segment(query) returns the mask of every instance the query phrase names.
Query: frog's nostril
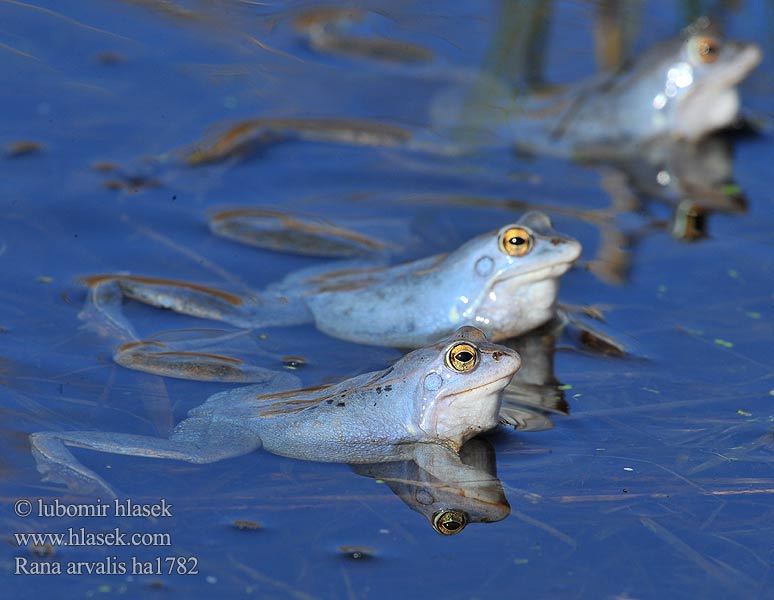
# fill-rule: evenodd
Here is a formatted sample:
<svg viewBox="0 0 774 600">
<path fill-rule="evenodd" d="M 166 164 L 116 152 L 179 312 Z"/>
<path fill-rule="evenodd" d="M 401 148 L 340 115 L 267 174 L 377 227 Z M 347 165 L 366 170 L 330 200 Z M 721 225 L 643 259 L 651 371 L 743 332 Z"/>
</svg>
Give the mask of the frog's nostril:
<svg viewBox="0 0 774 600">
<path fill-rule="evenodd" d="M 495 361 L 499 361 L 502 357 L 504 354 L 503 352 L 499 351 L 495 351 L 492 353 L 492 357 Z"/>
<path fill-rule="evenodd" d="M 565 241 L 560 238 L 552 238 L 550 241 L 552 245 L 559 245 L 565 243 L 563 242 Z"/>
</svg>

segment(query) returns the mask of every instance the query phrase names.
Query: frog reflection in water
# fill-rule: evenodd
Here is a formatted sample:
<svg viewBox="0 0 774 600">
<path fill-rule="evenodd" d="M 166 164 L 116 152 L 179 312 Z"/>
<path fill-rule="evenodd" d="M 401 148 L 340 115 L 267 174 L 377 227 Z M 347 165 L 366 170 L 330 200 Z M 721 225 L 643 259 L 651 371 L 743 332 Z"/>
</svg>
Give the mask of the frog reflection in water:
<svg viewBox="0 0 774 600">
<path fill-rule="evenodd" d="M 485 439 L 475 438 L 465 443 L 458 455 L 437 444 L 413 444 L 410 460 L 352 465 L 352 470 L 359 475 L 381 480 L 411 508 L 424 516 L 436 531 L 444 535 L 453 535 L 462 531 L 468 524 L 478 522 L 487 523 L 501 521 L 511 513 L 501 482 L 497 477 L 495 451 Z"/>
<path fill-rule="evenodd" d="M 360 343 L 413 349 L 431 343 L 464 325 L 478 326 L 492 342 L 504 340 L 535 328 L 553 318 L 560 277 L 581 254 L 580 243 L 553 230 L 549 217 L 539 212 L 528 212 L 518 222 L 469 241 L 454 252 L 391 267 L 344 269 L 334 266 L 300 271 L 252 296 L 242 297 L 188 283 L 120 275 L 90 277 L 90 302 L 82 316 L 109 327 L 113 336 L 128 342 L 117 351 L 116 360 L 124 366 L 166 375 L 190 377 L 192 370 L 186 367 L 191 355 L 172 352 L 157 342 L 140 343 L 121 311 L 122 296 L 194 316 L 218 320 L 246 328 L 315 323 L 318 329 L 337 338 Z"/>
<path fill-rule="evenodd" d="M 498 425 L 502 392 L 522 363 L 516 351 L 488 342 L 480 330 L 463 326 L 451 338 L 411 352 L 384 371 L 363 374 L 334 385 L 297 389 L 298 379 L 286 373 L 277 373 L 269 385 L 254 385 L 214 394 L 176 427 L 168 440 L 132 434 L 81 431 L 71 432 L 43 432 L 31 434 L 31 446 L 40 471 L 49 480 L 64 483 L 77 490 L 114 494 L 106 482 L 97 474 L 78 462 L 67 446 L 111 453 L 209 463 L 252 452 L 262 447 L 275 454 L 307 460 L 364 464 L 418 459 L 429 473 L 447 463 L 459 463 L 458 451 L 467 440 Z M 435 450 L 417 449 L 417 444 L 439 445 Z"/>
</svg>

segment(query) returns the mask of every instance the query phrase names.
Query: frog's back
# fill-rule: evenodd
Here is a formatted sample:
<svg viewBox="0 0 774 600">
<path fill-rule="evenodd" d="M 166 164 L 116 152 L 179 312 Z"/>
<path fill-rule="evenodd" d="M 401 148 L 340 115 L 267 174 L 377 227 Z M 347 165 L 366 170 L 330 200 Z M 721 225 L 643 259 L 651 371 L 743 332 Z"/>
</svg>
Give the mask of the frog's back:
<svg viewBox="0 0 774 600">
<path fill-rule="evenodd" d="M 456 322 L 450 321 L 449 314 L 457 295 L 454 278 L 448 277 L 443 267 L 445 254 L 375 272 L 365 272 L 356 277 L 344 275 L 332 278 L 305 299 L 318 329 L 332 336 L 362 343 L 411 347 L 417 347 L 433 341 L 454 330 Z"/>
<path fill-rule="evenodd" d="M 401 456 L 401 446 L 416 439 L 406 424 L 411 420 L 405 398 L 412 394 L 403 381 L 389 379 L 389 371 L 364 374 L 337 385 L 323 386 L 268 395 L 257 399 L 252 413 L 264 448 L 273 453 L 308 460 L 332 462 L 366 462 Z"/>
</svg>

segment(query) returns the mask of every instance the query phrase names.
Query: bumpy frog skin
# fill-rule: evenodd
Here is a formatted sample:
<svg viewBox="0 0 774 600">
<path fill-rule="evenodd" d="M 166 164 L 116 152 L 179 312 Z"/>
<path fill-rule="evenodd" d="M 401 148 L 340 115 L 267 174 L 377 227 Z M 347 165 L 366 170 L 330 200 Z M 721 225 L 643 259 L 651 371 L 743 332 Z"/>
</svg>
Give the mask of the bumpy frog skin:
<svg viewBox="0 0 774 600">
<path fill-rule="evenodd" d="M 298 272 L 256 294 L 244 297 L 194 284 L 132 276 L 113 275 L 90 277 L 91 295 L 81 318 L 97 323 L 114 338 L 127 342 L 116 355 L 116 361 L 128 367 L 170 375 L 167 363 L 184 357 L 166 351 L 158 352 L 160 345 L 138 345 L 138 337 L 120 310 L 123 296 L 190 315 L 222 321 L 245 328 L 295 325 L 313 322 L 320 330 L 335 337 L 360 343 L 413 349 L 431 343 L 465 325 L 477 326 L 494 342 L 522 334 L 553 318 L 560 277 L 582 253 L 580 243 L 553 230 L 549 218 L 540 212 L 528 212 L 518 222 L 473 239 L 451 253 L 391 267 L 345 269 L 330 266 Z M 165 364 L 154 371 L 153 356 Z"/>
<path fill-rule="evenodd" d="M 66 446 L 86 448 L 103 452 L 208 463 L 249 453 L 262 447 L 271 452 L 300 459 L 331 462 L 368 463 L 412 459 L 411 446 L 418 443 L 437 443 L 457 452 L 467 440 L 498 425 L 502 392 L 521 365 L 519 355 L 511 349 L 488 342 L 479 329 L 463 326 L 453 336 L 431 346 L 415 350 L 384 371 L 364 374 L 333 385 L 295 390 L 296 378 L 279 372 L 269 384 L 282 390 L 267 393 L 266 385 L 250 386 L 215 394 L 201 406 L 190 411 L 187 418 L 176 427 L 168 440 L 120 433 L 78 432 L 46 432 L 31 434 L 32 450 L 41 472 L 51 479 L 81 490 L 113 491 L 98 475 L 77 462 Z"/>
</svg>

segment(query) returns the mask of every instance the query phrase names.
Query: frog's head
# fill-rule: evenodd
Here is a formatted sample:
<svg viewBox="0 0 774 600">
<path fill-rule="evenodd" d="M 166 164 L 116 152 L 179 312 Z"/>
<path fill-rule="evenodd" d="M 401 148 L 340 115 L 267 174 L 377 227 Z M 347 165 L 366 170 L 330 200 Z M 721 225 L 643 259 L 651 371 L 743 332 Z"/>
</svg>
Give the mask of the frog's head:
<svg viewBox="0 0 774 600">
<path fill-rule="evenodd" d="M 762 52 L 756 44 L 724 40 L 715 32 L 705 18 L 687 29 L 683 37 L 671 43 L 655 47 L 643 61 L 654 77 L 645 77 L 643 81 L 654 81 L 654 89 L 647 92 L 654 111 L 654 124 L 668 129 L 678 137 L 696 140 L 710 132 L 733 124 L 739 112 L 739 100 L 737 86 L 761 62 Z"/>
<path fill-rule="evenodd" d="M 448 257 L 466 283 L 455 307 L 457 321 L 470 323 L 482 329 L 494 342 L 518 335 L 546 322 L 552 317 L 560 278 L 580 256 L 582 248 L 579 242 L 554 230 L 549 216 L 537 211 L 529 211 L 517 222 L 472 240 Z"/>
<path fill-rule="evenodd" d="M 411 425 L 419 428 L 425 437 L 446 443 L 457 450 L 469 439 L 484 431 L 494 428 L 498 423 L 498 416 L 501 404 L 501 393 L 521 365 L 521 360 L 516 352 L 506 347 L 490 343 L 479 329 L 467 326 L 459 329 L 451 336 L 434 345 L 417 350 L 409 354 L 401 361 L 418 370 Z"/>
</svg>

